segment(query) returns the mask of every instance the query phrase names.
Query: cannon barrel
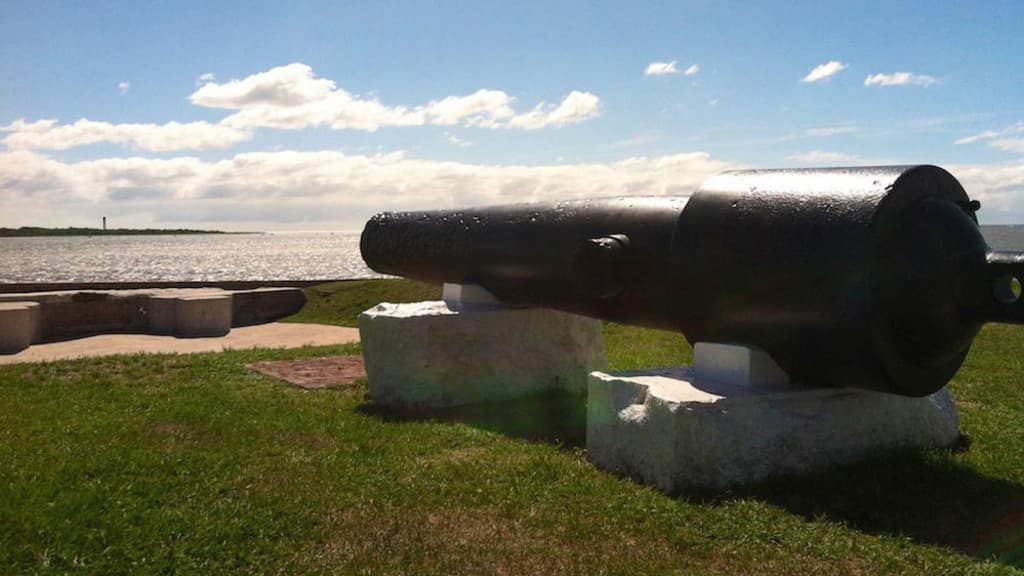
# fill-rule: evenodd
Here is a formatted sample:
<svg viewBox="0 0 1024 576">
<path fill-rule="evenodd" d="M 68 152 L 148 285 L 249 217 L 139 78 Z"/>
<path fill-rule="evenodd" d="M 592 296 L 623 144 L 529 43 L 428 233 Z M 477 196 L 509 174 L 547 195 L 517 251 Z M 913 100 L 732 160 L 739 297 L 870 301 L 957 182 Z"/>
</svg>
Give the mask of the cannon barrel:
<svg viewBox="0 0 1024 576">
<path fill-rule="evenodd" d="M 1024 323 L 1019 281 L 1024 275 L 1024 254 L 991 251 L 981 235 L 975 214 L 978 208 L 951 174 L 936 166 L 734 171 L 714 176 L 690 197 L 637 197 L 541 204 L 522 204 L 461 210 L 381 213 L 369 220 L 360 239 L 363 259 L 375 271 L 427 281 L 481 285 L 507 304 L 548 307 L 624 323 L 679 330 L 691 341 L 738 343 L 763 348 L 795 380 L 813 386 L 856 386 L 912 396 L 928 395 L 945 385 L 963 362 L 973 338 L 985 321 Z"/>
</svg>

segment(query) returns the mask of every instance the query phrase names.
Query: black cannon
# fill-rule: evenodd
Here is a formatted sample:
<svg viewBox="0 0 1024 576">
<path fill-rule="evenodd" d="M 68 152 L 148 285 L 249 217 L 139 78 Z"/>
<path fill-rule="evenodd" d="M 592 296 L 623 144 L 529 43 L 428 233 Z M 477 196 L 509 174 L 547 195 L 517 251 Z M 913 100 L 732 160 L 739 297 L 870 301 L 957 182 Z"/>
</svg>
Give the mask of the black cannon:
<svg viewBox="0 0 1024 576">
<path fill-rule="evenodd" d="M 989 321 L 1024 323 L 1019 279 L 1024 277 L 1024 253 L 991 251 L 981 235 L 975 214 L 979 207 L 951 174 L 935 166 L 736 171 L 714 176 L 690 197 L 635 197 L 542 204 L 524 204 L 446 211 L 380 213 L 368 221 L 361 238 L 362 257 L 374 271 L 432 282 L 477 284 L 507 304 L 547 307 L 624 323 L 679 330 L 691 341 L 751 344 L 765 350 L 794 380 L 813 386 L 868 388 L 911 396 L 924 396 L 943 387 L 961 365 L 980 326 Z"/>
</svg>

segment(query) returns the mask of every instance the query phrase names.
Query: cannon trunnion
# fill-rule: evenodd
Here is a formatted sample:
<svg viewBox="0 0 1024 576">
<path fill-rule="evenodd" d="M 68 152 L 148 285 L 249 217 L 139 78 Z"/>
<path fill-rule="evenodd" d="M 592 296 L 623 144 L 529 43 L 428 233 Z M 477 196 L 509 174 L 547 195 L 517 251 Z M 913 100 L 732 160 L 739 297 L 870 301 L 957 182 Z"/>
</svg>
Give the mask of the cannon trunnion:
<svg viewBox="0 0 1024 576">
<path fill-rule="evenodd" d="M 360 241 L 363 258 L 375 271 L 427 281 L 481 285 L 506 304 L 548 307 L 615 321 L 681 331 L 690 341 L 738 343 L 764 348 L 794 380 L 813 386 L 856 386 L 911 396 L 928 395 L 945 385 L 962 363 L 980 326 L 987 321 L 1024 322 L 1024 305 L 1019 301 L 1024 255 L 991 251 L 982 237 L 974 213 L 978 208 L 951 174 L 936 166 L 736 171 L 712 177 L 690 197 L 642 197 L 488 207 L 463 210 L 376 214 L 367 224 Z"/>
</svg>

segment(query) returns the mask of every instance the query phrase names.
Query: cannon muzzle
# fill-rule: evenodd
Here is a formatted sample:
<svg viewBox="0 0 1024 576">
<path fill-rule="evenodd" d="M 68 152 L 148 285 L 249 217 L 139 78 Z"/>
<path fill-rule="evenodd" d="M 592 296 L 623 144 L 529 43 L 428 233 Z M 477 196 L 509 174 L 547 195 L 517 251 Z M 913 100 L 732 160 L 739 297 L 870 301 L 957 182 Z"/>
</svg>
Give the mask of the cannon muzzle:
<svg viewBox="0 0 1024 576">
<path fill-rule="evenodd" d="M 863 387 L 911 396 L 928 395 L 945 385 L 961 365 L 980 326 L 989 321 L 1024 323 L 1020 278 L 1024 278 L 1024 254 L 991 251 L 981 235 L 975 214 L 978 208 L 953 176 L 936 166 L 732 171 L 709 178 L 691 197 L 639 197 L 437 211 L 381 213 L 369 220 L 360 239 L 363 258 L 374 271 L 427 281 L 478 284 L 507 304 L 548 307 L 614 321 L 681 331 L 688 340 L 752 345 L 765 349 L 794 380 L 813 386 Z"/>
</svg>

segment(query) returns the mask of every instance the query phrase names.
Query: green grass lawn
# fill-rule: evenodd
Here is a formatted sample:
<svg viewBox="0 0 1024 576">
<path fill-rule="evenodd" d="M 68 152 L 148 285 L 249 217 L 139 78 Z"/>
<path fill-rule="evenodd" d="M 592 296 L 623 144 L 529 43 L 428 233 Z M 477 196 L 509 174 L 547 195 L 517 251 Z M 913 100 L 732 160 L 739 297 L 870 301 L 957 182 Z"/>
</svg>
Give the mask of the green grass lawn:
<svg viewBox="0 0 1024 576">
<path fill-rule="evenodd" d="M 365 382 L 344 390 L 305 391 L 252 372 L 244 366 L 253 361 L 358 352 L 358 346 L 171 356 L 131 356 L 0 367 L 0 573 L 175 574 L 406 574 L 926 574 L 1015 573 L 1024 563 L 1024 328 L 986 326 L 953 386 L 969 448 L 901 454 L 808 477 L 744 487 L 720 494 L 688 493 L 673 498 L 593 468 L 581 449 L 569 443 L 528 441 L 490 426 L 383 416 L 366 402 Z M 402 281 L 366 281 L 311 287 L 309 305 L 293 319 L 351 325 L 357 312 L 377 302 L 436 298 L 439 289 Z M 608 324 L 605 338 L 612 369 L 683 363 L 692 353 L 680 335 Z"/>
</svg>

